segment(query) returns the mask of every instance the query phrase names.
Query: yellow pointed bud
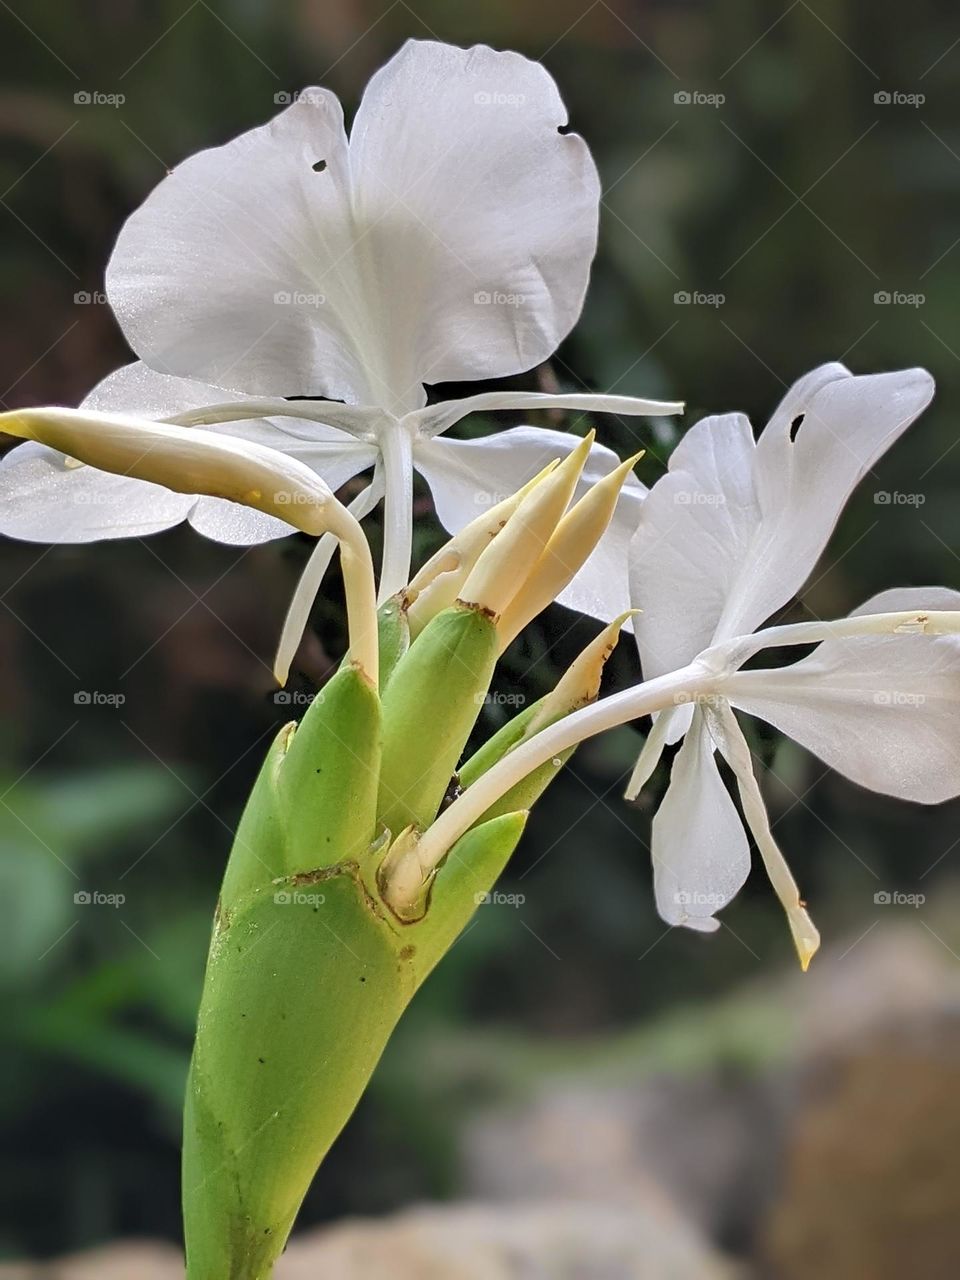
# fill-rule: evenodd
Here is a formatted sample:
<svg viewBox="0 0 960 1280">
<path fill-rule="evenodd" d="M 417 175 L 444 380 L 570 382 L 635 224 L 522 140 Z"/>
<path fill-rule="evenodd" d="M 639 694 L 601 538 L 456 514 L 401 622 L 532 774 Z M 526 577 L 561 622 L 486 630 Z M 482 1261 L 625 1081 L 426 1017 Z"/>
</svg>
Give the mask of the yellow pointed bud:
<svg viewBox="0 0 960 1280">
<path fill-rule="evenodd" d="M 622 463 L 608 475 L 591 487 L 580 501 L 562 518 L 527 580 L 502 614 L 498 627 L 502 652 L 528 623 L 552 602 L 579 572 L 608 528 L 623 486 L 644 451 L 640 451 Z"/>
<path fill-rule="evenodd" d="M 552 460 L 546 467 L 512 495 L 491 507 L 464 527 L 430 558 L 412 580 L 405 594 L 409 602 L 408 614 L 411 636 L 415 637 L 432 618 L 455 602 L 466 580 L 482 553 L 500 532 L 528 494 L 547 476 L 557 469 L 560 460 Z"/>
<path fill-rule="evenodd" d="M 621 614 L 605 627 L 591 643 L 587 645 L 561 677 L 554 689 L 543 698 L 525 727 L 520 741 L 527 740 L 562 716 L 594 701 L 598 695 L 602 673 L 606 663 L 616 646 L 624 623 L 641 611 L 631 608 Z"/>
<path fill-rule="evenodd" d="M 595 438 L 592 430 L 559 465 L 528 492 L 501 532 L 481 554 L 459 593 L 464 602 L 483 609 L 495 618 L 499 618 L 518 591 L 522 590 L 528 576 L 549 542 L 573 495 Z"/>
</svg>

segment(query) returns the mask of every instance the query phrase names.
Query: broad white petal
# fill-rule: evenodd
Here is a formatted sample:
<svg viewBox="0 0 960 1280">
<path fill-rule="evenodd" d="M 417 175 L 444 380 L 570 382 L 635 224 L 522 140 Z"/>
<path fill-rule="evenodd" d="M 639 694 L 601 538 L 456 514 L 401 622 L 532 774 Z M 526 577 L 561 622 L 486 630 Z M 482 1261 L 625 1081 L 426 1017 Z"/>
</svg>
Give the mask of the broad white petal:
<svg viewBox="0 0 960 1280">
<path fill-rule="evenodd" d="M 129 343 L 145 361 L 158 370 L 203 379 L 222 387 L 262 395 L 325 395 L 329 398 L 373 402 L 364 365 L 364 350 L 371 340 L 369 298 L 358 268 L 356 243 L 360 233 L 351 216 L 349 161 L 340 105 L 332 93 L 311 88 L 273 120 L 221 146 L 190 156 L 165 177 L 123 227 L 107 270 L 107 293 Z"/>
<path fill-rule="evenodd" d="M 709 645 L 729 595 L 743 573 L 762 571 L 763 566 L 750 565 L 746 553 L 761 517 L 753 486 L 754 439 L 748 419 L 738 413 L 702 419 L 685 435 L 671 456 L 668 473 L 653 486 L 641 509 L 639 526 L 630 548 L 630 597 L 632 606 L 642 611 L 634 623 L 644 675 L 647 680 L 686 665 Z"/>
<path fill-rule="evenodd" d="M 453 534 L 460 530 L 484 510 L 507 498 L 554 459 L 565 457 L 580 443 L 580 437 L 547 429 L 523 426 L 464 442 L 443 437 L 417 440 L 414 449 L 414 463 L 429 482 L 440 522 Z M 633 477 L 625 486 L 608 530 L 582 569 L 558 599 L 562 604 L 608 622 L 628 608 L 627 552 L 647 490 Z M 574 497 L 578 500 L 590 486 L 617 467 L 621 460 L 608 447 L 593 445 Z"/>
<path fill-rule="evenodd" d="M 203 406 L 222 402 L 225 398 L 222 388 L 190 379 L 157 372 L 141 361 L 135 361 L 113 371 L 96 384 L 81 402 L 80 407 L 106 412 L 135 414 L 152 419 L 159 419 Z"/>
<path fill-rule="evenodd" d="M 742 821 L 720 775 L 715 758 L 713 745 L 699 709 L 673 763 L 670 783 L 652 824 L 655 899 L 660 916 L 669 923 L 711 931 L 719 926 L 713 915 L 736 895 L 750 872 L 749 846 Z"/>
<path fill-rule="evenodd" d="M 784 669 L 739 671 L 729 678 L 725 690 L 732 704 L 771 723 L 842 774 L 869 789 L 924 803 L 937 803 L 960 793 L 960 637 L 901 634 L 824 641 L 805 659 Z M 870 599 L 856 614 L 906 610 L 960 609 L 960 593 L 942 588 L 892 589 Z"/>
<path fill-rule="evenodd" d="M 225 499 L 203 496 L 197 499 L 188 517 L 190 524 L 195 531 L 212 540 L 226 544 L 239 546 L 259 544 L 295 533 L 296 529 L 285 521 Z"/>
<path fill-rule="evenodd" d="M 718 639 L 751 632 L 795 595 L 815 567 L 853 489 L 930 401 L 934 390 L 933 378 L 921 368 L 854 378 L 836 364 L 812 372 L 792 390 L 759 439 L 756 451 L 756 487 L 763 518 L 718 628 Z"/>
<path fill-rule="evenodd" d="M 177 524 L 186 517 L 196 499 L 145 481 L 99 471 L 89 467 L 69 467 L 60 452 L 29 441 L 11 450 L 0 462 L 0 534 L 28 541 L 59 543 L 83 543 L 106 539 L 147 536 Z"/>
<path fill-rule="evenodd" d="M 430 41 L 410 41 L 370 80 L 351 130 L 350 151 L 357 229 L 376 289 L 371 313 L 391 362 L 378 373 L 396 395 L 409 383 L 500 377 L 528 369 L 552 354 L 579 316 L 596 243 L 600 189 L 596 170 L 582 137 L 559 132 L 568 116 L 553 79 L 539 62 L 479 45 L 467 50 Z"/>
</svg>

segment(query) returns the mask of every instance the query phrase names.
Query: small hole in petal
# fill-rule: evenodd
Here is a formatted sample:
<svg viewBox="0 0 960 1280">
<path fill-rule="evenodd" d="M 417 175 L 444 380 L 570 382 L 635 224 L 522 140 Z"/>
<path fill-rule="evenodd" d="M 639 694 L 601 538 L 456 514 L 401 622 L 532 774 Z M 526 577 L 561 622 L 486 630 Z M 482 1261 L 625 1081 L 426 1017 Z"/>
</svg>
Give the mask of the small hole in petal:
<svg viewBox="0 0 960 1280">
<path fill-rule="evenodd" d="M 557 127 L 557 132 L 561 135 L 565 136 L 572 132 L 572 126 L 568 123 Z"/>
<path fill-rule="evenodd" d="M 790 425 L 789 436 L 791 443 L 795 441 L 800 427 L 804 420 L 805 414 L 801 413 L 794 418 Z"/>
<path fill-rule="evenodd" d="M 314 172 L 323 172 L 327 166 L 326 160 L 322 159 L 313 163 L 312 168 Z"/>
</svg>

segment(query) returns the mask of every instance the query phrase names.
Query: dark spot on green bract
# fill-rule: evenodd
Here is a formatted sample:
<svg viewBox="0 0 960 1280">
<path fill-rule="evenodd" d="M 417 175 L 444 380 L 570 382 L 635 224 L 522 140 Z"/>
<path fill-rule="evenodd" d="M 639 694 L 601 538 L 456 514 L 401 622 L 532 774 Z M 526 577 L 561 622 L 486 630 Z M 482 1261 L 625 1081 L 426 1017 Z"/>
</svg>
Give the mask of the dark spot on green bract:
<svg viewBox="0 0 960 1280">
<path fill-rule="evenodd" d="M 261 1064 L 265 1064 L 265 1060 L 266 1061 L 263 1057 L 259 1057 L 257 1061 Z"/>
<path fill-rule="evenodd" d="M 322 159 L 315 162 L 312 166 L 313 172 L 323 172 L 327 166 L 327 161 Z"/>
<path fill-rule="evenodd" d="M 411 959 L 415 955 L 416 951 L 415 945 L 407 944 L 399 951 L 399 958 L 404 961 Z"/>
</svg>

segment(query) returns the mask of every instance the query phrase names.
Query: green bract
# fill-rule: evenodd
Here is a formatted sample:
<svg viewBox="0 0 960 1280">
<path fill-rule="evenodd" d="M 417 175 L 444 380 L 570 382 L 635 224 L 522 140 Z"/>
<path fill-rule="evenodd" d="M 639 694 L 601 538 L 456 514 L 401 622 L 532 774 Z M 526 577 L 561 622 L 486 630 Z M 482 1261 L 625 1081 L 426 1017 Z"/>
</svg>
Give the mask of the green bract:
<svg viewBox="0 0 960 1280">
<path fill-rule="evenodd" d="M 552 763 L 538 769 L 466 832 L 425 880 L 412 910 L 397 915 L 384 896 L 395 851 L 403 853 L 436 816 L 487 693 L 498 646 L 496 620 L 483 610 L 458 603 L 437 614 L 410 644 L 402 597 L 380 607 L 380 693 L 358 666 L 347 661 L 316 696 L 299 726 L 287 724 L 272 744 L 239 825 L 226 872 L 212 937 L 188 1087 L 184 1143 L 184 1205 L 189 1280 L 255 1280 L 269 1275 L 317 1167 L 353 1111 L 398 1020 L 415 992 L 485 899 L 521 837 L 528 807 L 558 770 Z M 519 714 L 463 766 L 461 780 L 468 787 L 535 728 L 555 720 L 595 696 L 608 644 L 605 631 L 552 694 Z"/>
</svg>

